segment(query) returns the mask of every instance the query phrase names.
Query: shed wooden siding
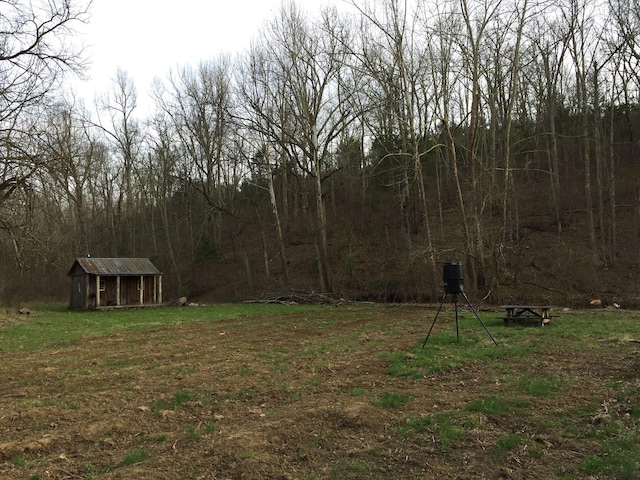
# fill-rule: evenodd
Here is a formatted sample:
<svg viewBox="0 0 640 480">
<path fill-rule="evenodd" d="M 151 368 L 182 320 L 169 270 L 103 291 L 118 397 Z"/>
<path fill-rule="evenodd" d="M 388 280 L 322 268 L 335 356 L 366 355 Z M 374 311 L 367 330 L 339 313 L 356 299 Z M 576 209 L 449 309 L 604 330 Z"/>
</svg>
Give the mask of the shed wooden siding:
<svg viewBox="0 0 640 480">
<path fill-rule="evenodd" d="M 76 309 L 154 305 L 162 303 L 162 274 L 147 258 L 78 258 L 74 262 L 68 274 L 71 278 L 70 309 Z"/>
</svg>

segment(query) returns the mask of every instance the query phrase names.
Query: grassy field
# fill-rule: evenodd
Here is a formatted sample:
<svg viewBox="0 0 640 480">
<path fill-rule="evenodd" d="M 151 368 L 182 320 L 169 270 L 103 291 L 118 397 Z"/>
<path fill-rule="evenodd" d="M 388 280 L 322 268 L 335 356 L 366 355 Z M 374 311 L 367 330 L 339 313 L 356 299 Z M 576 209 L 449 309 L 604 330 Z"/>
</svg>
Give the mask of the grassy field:
<svg viewBox="0 0 640 480">
<path fill-rule="evenodd" d="M 297 312 L 303 313 L 318 308 L 311 306 L 294 306 L 275 304 L 228 304 L 211 307 L 201 307 L 137 309 L 90 311 L 70 311 L 67 305 L 39 305 L 34 316 L 15 315 L 5 311 L 5 323 L 0 340 L 0 351 L 33 350 L 65 346 L 87 337 L 148 330 L 156 328 L 166 328 L 188 323 L 226 321 L 254 315 L 261 315 L 275 316 Z M 4 326 L 0 317 L 0 327 Z"/>
<path fill-rule="evenodd" d="M 29 316 L 6 310 L 0 316 L 0 479 L 256 478 L 311 479 L 551 478 L 566 479 L 633 479 L 640 478 L 640 312 L 598 310 L 561 313 L 548 327 L 504 326 L 497 311 L 486 310 L 480 314 L 499 346 L 495 346 L 472 313 L 462 312 L 458 340 L 450 306 L 443 310 L 425 348 L 421 348 L 436 310 L 430 306 L 356 304 L 339 306 L 228 305 L 93 312 L 70 312 L 60 305 L 36 305 Z"/>
</svg>

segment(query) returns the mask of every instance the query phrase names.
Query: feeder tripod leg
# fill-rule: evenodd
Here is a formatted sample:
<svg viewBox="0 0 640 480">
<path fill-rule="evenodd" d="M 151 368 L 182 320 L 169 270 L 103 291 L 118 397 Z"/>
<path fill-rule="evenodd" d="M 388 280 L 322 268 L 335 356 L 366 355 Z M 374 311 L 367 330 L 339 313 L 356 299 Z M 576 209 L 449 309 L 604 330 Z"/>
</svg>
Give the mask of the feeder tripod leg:
<svg viewBox="0 0 640 480">
<path fill-rule="evenodd" d="M 454 294 L 453 298 L 455 311 L 455 315 L 456 333 L 457 341 L 459 341 L 459 331 L 458 310 L 458 299 L 457 294 Z"/>
<path fill-rule="evenodd" d="M 471 303 L 465 292 L 463 290 L 462 294 L 464 297 L 468 305 L 471 309 L 478 320 L 488 335 L 496 346 L 498 346 L 497 342 L 496 341 L 489 331 L 485 324 L 482 320 L 474 307 Z"/>
<path fill-rule="evenodd" d="M 438 309 L 432 323 L 427 335 L 422 345 L 423 350 L 430 336 L 442 307 L 447 295 L 446 291 L 441 299 Z"/>
</svg>

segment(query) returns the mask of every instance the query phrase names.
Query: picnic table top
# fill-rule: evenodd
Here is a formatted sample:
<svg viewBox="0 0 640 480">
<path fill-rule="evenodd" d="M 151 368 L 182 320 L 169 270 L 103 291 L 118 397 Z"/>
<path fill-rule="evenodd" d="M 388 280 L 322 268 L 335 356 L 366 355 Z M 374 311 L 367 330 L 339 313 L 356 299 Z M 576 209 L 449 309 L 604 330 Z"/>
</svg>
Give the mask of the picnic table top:
<svg viewBox="0 0 640 480">
<path fill-rule="evenodd" d="M 500 308 L 507 309 L 549 309 L 553 308 L 552 306 L 544 305 L 504 305 Z"/>
</svg>

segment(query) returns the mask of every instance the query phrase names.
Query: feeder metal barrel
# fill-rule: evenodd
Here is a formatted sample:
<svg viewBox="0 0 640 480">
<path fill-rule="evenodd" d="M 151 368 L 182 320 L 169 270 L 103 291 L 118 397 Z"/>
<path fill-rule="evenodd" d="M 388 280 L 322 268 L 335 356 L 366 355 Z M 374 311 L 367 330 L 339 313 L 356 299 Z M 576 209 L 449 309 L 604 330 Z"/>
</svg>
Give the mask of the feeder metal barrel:
<svg viewBox="0 0 640 480">
<path fill-rule="evenodd" d="M 462 264 L 459 262 L 446 262 L 443 266 L 443 280 L 445 292 L 454 294 L 462 292 L 463 283 Z"/>
</svg>

